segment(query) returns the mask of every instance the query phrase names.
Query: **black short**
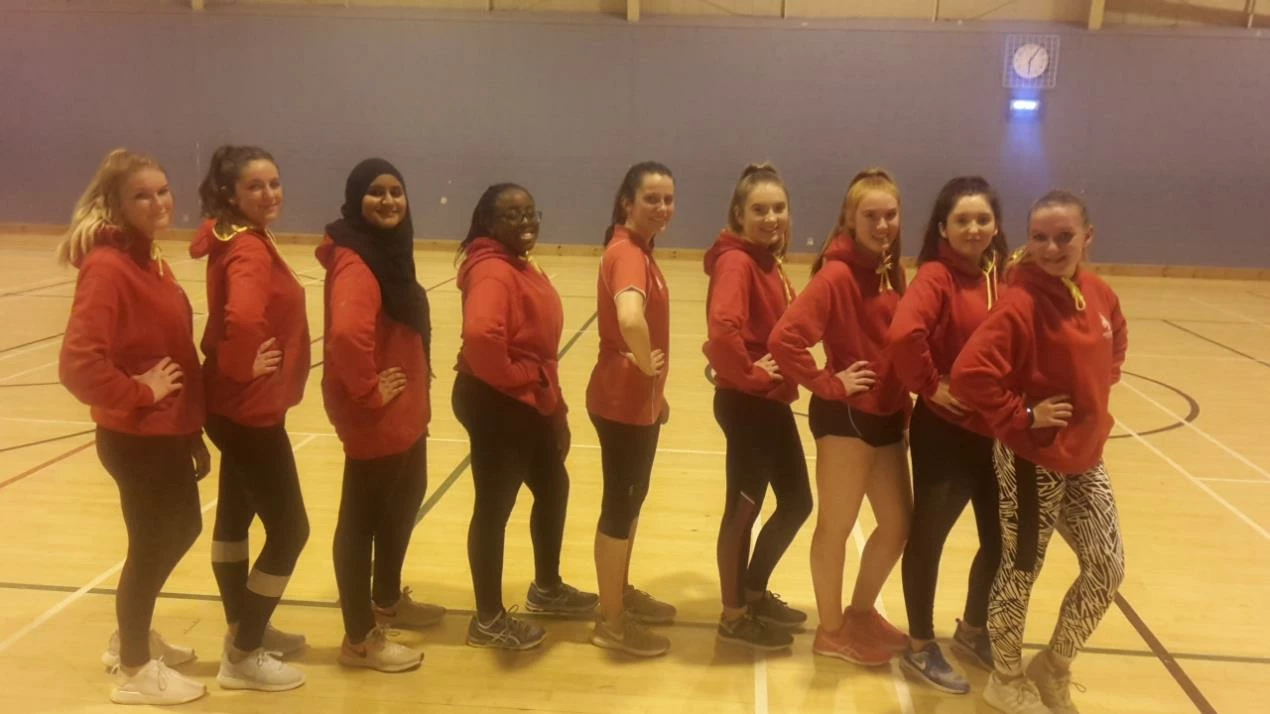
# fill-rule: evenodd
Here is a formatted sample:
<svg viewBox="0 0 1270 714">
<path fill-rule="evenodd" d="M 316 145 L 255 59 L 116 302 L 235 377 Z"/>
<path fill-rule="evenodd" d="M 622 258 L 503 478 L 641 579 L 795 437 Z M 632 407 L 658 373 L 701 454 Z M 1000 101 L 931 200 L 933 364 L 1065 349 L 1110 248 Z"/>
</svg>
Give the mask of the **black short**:
<svg viewBox="0 0 1270 714">
<path fill-rule="evenodd" d="M 881 447 L 901 442 L 907 421 L 904 410 L 885 416 L 880 416 L 854 409 L 844 402 L 824 400 L 814 395 L 810 399 L 809 416 L 809 424 L 813 436 L 818 439 L 824 436 L 835 436 L 857 438 L 874 447 Z"/>
</svg>

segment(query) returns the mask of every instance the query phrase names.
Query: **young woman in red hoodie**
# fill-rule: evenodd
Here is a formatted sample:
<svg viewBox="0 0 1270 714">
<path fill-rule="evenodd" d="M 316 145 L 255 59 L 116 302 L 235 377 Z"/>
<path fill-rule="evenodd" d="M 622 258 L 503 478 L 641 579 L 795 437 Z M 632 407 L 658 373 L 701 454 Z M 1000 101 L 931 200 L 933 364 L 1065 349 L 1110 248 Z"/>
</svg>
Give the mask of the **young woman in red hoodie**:
<svg viewBox="0 0 1270 714">
<path fill-rule="evenodd" d="M 208 319 L 202 341 L 208 404 L 207 432 L 221 452 L 219 496 L 212 546 L 213 566 L 229 627 L 217 682 L 224 688 L 281 691 L 302 685 L 304 674 L 273 656 L 291 654 L 304 646 L 304 636 L 282 633 L 268 624 L 310 532 L 290 441 L 285 429 L 286 411 L 301 400 L 311 364 L 304 289 L 278 251 L 268 227 L 278 218 L 284 198 L 277 166 L 270 154 L 256 147 L 222 146 L 215 151 L 200 190 L 204 220 L 189 250 L 194 258 L 207 257 Z M 265 527 L 266 540 L 253 568 L 248 572 L 248 527 L 257 514 Z"/>
<path fill-rule="evenodd" d="M 169 668 L 194 660 L 194 650 L 167 644 L 150 626 L 158 593 L 175 566 L 196 540 L 202 525 L 197 480 L 209 473 L 210 457 L 200 434 L 204 421 L 203 386 L 193 336 L 191 304 L 155 245 L 156 233 L 169 226 L 174 204 L 165 171 L 150 157 L 120 149 L 108 153 L 76 206 L 67 236 L 58 248 L 58 261 L 79 269 L 72 309 L 59 356 L 59 381 L 78 399 L 91 407 L 98 457 L 117 485 L 128 539 L 127 555 L 118 583 L 116 602 L 118 628 L 102 660 L 117 673 L 111 700 L 120 704 L 182 704 L 202 697 L 206 687 Z"/>
<path fill-rule="evenodd" d="M 718 628 L 718 639 L 764 649 L 788 648 L 794 640 L 788 630 L 802 627 L 807 615 L 788 606 L 768 589 L 768 581 L 776 565 L 811 512 L 813 506 L 804 451 L 790 404 L 798 398 L 797 385 L 784 379 L 766 347 L 772 329 L 796 294 L 781 265 L 789 239 L 791 217 L 788 193 L 777 171 L 768 164 L 747 166 L 738 181 L 729 206 L 727 224 L 705 256 L 705 272 L 711 277 L 707 297 L 708 339 L 703 348 L 715 376 L 714 414 L 726 437 L 726 497 L 717 546 L 723 609 Z M 750 556 L 751 531 L 770 485 L 778 504 L 760 532 Z"/>
<path fill-rule="evenodd" d="M 603 494 L 594 547 L 601 612 L 590 641 L 595 645 L 639 656 L 657 656 L 669 650 L 669 640 L 644 626 L 672 622 L 676 609 L 629 584 L 629 567 L 640 511 L 647 494 L 661 426 L 670 416 L 664 395 L 669 347 L 669 292 L 653 253 L 655 240 L 674 215 L 674 180 L 669 168 L 655 162 L 643 162 L 629 168 L 617 192 L 597 279 L 599 354 L 587 387 L 587 408 L 601 447 Z"/>
<path fill-rule="evenodd" d="M 1127 326 L 1116 295 L 1107 284 L 1082 265 L 1094 234 L 1083 200 L 1068 191 L 1053 191 L 1040 198 L 1028 214 L 1028 241 L 1010 275 L 1010 287 L 952 365 L 952 395 L 982 416 L 996 439 L 994 460 L 1000 493 L 1001 564 L 990 592 L 988 622 L 995 667 L 983 696 L 988 703 L 1005 712 L 1076 712 L 1070 698 L 1071 663 L 1109 608 L 1124 575 L 1124 550 L 1116 505 L 1102 453 L 1114 421 L 1108 408 L 1111 387 L 1119 380 L 1127 349 Z M 1047 546 L 1056 527 L 1062 527 L 1077 556 L 1081 572 L 1067 593 L 1049 646 L 1035 657 L 1024 672 L 1020 651 L 1031 589 L 1041 569 Z"/>
<path fill-rule="evenodd" d="M 420 665 L 422 654 L 388 639 L 382 626 L 417 628 L 438 624 L 446 611 L 440 606 L 415 601 L 401 585 L 401 572 L 409 541 L 427 486 L 426 437 L 430 415 L 430 310 L 426 291 L 416 281 L 412 219 L 403 176 L 390 162 L 375 158 L 360 162 L 347 177 L 341 218 L 326 227 L 326 238 L 315 253 L 326 270 L 323 393 L 325 407 L 346 452 L 342 495 L 334 542 L 334 563 L 346 633 L 338 659 L 344 665 L 398 673 Z"/>
<path fill-rule="evenodd" d="M 519 650 L 535 647 L 546 637 L 543 628 L 517 617 L 502 604 L 502 572 L 506 525 L 522 483 L 534 496 L 530 525 L 536 574 L 525 600 L 532 611 L 561 615 L 585 615 L 592 612 L 599 598 L 562 582 L 559 567 L 569 488 L 565 462 L 571 439 L 558 374 L 558 353 L 564 314 L 559 295 L 532 256 L 542 220 L 531 195 L 523 187 L 508 183 L 489 186 L 476 205 L 467 237 L 461 242 L 458 281 L 463 307 L 462 341 L 452 399 L 454 413 L 469 434 L 475 501 L 468 536 L 468 554 L 478 608 L 468 627 L 467 642 L 470 646 Z"/>
<path fill-rule="evenodd" d="M 911 642 L 901 661 L 904 667 L 940 690 L 959 694 L 969 692 L 969 683 L 948 662 L 935 639 L 933 611 L 940 559 L 945 540 L 968 502 L 973 504 L 980 545 L 971 566 L 963 620 L 958 621 L 953 643 L 988 670 L 993 660 L 986 630 L 988 593 L 1000 560 L 1000 531 L 998 522 L 996 477 L 992 463 L 992 437 L 985 421 L 950 394 L 949 381 L 954 359 L 996 300 L 998 274 L 1007 256 L 1007 242 L 1000 225 L 1000 202 L 988 181 L 976 176 L 953 178 L 942 187 L 935 201 L 918 258 L 919 270 L 900 301 L 888 333 L 889 353 L 903 387 L 919 396 L 911 421 L 911 445 L 914 497 L 912 527 L 901 563 Z"/>
<path fill-rule="evenodd" d="M 900 207 L 898 186 L 886 171 L 871 168 L 856 175 L 847 190 L 837 224 L 813 266 L 813 279 L 774 326 L 767 346 L 784 377 L 812 391 L 808 421 L 817 445 L 818 518 L 811 545 L 812 573 L 820 622 L 812 652 L 865 665 L 881 665 L 907 646 L 907 637 L 884 619 L 873 607 L 883 584 L 902 553 L 910 524 L 911 498 L 904 432 L 911 403 L 885 352 L 885 335 L 904 288 L 904 273 L 897 260 L 900 253 Z M 846 545 L 866 495 L 877 518 L 877 527 L 866 542 L 849 608 L 842 610 L 842 587 Z M 823 341 L 827 367 L 818 368 L 809 348 Z"/>
</svg>

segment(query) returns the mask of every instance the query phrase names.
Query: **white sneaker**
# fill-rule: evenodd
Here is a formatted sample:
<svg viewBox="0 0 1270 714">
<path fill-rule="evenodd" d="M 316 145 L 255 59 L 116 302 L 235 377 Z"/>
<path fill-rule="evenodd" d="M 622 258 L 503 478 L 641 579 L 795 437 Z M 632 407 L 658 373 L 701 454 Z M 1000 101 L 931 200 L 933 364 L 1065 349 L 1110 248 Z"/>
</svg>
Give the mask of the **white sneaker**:
<svg viewBox="0 0 1270 714">
<path fill-rule="evenodd" d="M 227 654 L 222 657 L 218 674 L 217 681 L 221 688 L 233 690 L 253 690 L 271 692 L 285 691 L 297 688 L 305 683 L 305 676 L 299 669 L 284 663 L 262 647 L 249 653 L 238 663 L 232 663 Z"/>
<path fill-rule="evenodd" d="M 169 667 L 180 666 L 196 660 L 197 656 L 193 648 L 172 645 L 166 642 L 157 631 L 151 629 L 149 637 L 150 659 L 160 659 Z M 107 649 L 101 656 L 101 661 L 107 670 L 112 672 L 119 666 L 120 658 L 120 641 L 118 631 L 112 634 Z"/>
<path fill-rule="evenodd" d="M 169 668 L 161 661 L 153 659 L 134 675 L 128 676 L 121 669 L 116 673 L 115 687 L 111 694 L 111 701 L 118 704 L 131 705 L 172 705 L 188 703 L 197 700 L 206 694 L 206 687 L 201 683 L 188 678 Z"/>
<path fill-rule="evenodd" d="M 1023 676 L 1005 681 L 996 670 L 990 676 L 983 692 L 984 701 L 997 710 L 1011 714 L 1051 714 L 1051 710 L 1043 704 L 1035 685 Z"/>
<path fill-rule="evenodd" d="M 421 665 L 423 657 L 422 653 L 392 641 L 388 639 L 383 627 L 375 627 L 360 646 L 352 646 L 345 636 L 340 651 L 338 660 L 343 666 L 372 669 L 388 673 L 398 673 L 417 668 Z"/>
<path fill-rule="evenodd" d="M 268 624 L 263 634 L 261 648 L 269 652 L 276 653 L 280 659 L 296 654 L 307 646 L 306 635 L 289 633 L 281 631 Z M 224 637 L 222 651 L 226 651 L 232 646 L 237 633 L 238 625 L 234 624 L 229 627 Z"/>
<path fill-rule="evenodd" d="M 1070 689 L 1074 686 L 1083 692 L 1085 688 L 1072 682 L 1071 673 L 1052 666 L 1049 656 L 1049 650 L 1043 650 L 1034 657 L 1026 669 L 1026 674 L 1034 683 L 1043 703 L 1055 714 L 1080 714 L 1070 697 Z"/>
</svg>

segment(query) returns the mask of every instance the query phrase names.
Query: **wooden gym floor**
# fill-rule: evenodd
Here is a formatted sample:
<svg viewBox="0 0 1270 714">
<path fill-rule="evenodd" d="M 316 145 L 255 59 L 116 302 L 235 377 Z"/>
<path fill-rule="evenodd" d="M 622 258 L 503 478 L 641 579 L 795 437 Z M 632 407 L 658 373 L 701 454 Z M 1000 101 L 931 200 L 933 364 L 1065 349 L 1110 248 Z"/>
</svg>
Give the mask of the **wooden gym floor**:
<svg viewBox="0 0 1270 714">
<path fill-rule="evenodd" d="M 896 667 L 868 670 L 810 655 L 810 634 L 800 635 L 791 653 L 763 656 L 715 642 L 713 629 L 719 610 L 714 540 L 722 505 L 723 439 L 714 421 L 703 356 L 705 279 L 697 259 L 663 260 L 672 293 L 671 422 L 665 428 L 632 568 L 632 582 L 680 607 L 668 657 L 634 661 L 590 646 L 586 622 L 552 621 L 541 649 L 513 655 L 469 648 L 462 644 L 473 602 L 464 547 L 472 500 L 466 437 L 448 407 L 461 318 L 451 252 L 419 252 L 420 281 L 431 288 L 438 379 L 434 385 L 427 501 L 407 559 L 405 580 L 419 596 L 452 609 L 438 629 L 397 635 L 427 652 L 421 671 L 392 675 L 342 669 L 334 662 L 342 630 L 329 558 L 340 486 L 342 452 L 320 405 L 320 369 L 314 369 L 304 401 L 289 417 L 313 532 L 275 621 L 283 629 L 307 633 L 311 646 L 299 659 L 309 682 L 282 695 L 219 691 L 214 681 L 224 624 L 208 559 L 216 492 L 216 472 L 203 481 L 204 533 L 167 583 L 154 623 L 171 641 L 195 645 L 202 658 L 184 671 L 209 683 L 209 696 L 182 709 L 192 712 L 649 712 L 986 712 L 977 694 L 953 698 L 907 680 Z M 1076 664 L 1075 678 L 1088 689 L 1075 697 L 1083 712 L 1258 712 L 1270 695 L 1270 502 L 1270 448 L 1264 411 L 1270 399 L 1270 283 L 1171 278 L 1115 277 L 1132 332 L 1125 381 L 1113 390 L 1117 432 L 1107 451 L 1127 541 L 1128 574 L 1119 599 Z M 113 627 L 113 589 L 126 547 L 115 487 L 96 459 L 87 411 L 57 384 L 56 360 L 75 279 L 52 262 L 51 240 L 0 236 L 0 470 L 0 664 L 0 712 L 114 712 L 98 657 Z M 593 590 L 592 540 L 600 496 L 599 456 L 583 397 L 598 341 L 593 320 L 596 258 L 545 255 L 540 259 L 563 297 L 566 315 L 561 376 L 573 413 L 572 490 L 563 559 L 566 580 Z M 976 543 L 968 510 L 946 547 L 935 621 L 941 638 L 949 635 L 964 598 L 965 574 Z M 1057 538 L 1034 598 L 1026 641 L 1034 647 L 1046 642 L 1076 561 Z M 521 601 L 532 570 L 527 528 L 529 495 L 524 492 L 510 525 L 504 579 L 508 604 Z M 808 566 L 809 521 L 776 572 L 771 585 L 793 604 L 815 613 Z M 322 335 L 322 274 L 309 246 L 286 245 L 284 251 L 307 285 L 313 337 Z M 204 265 L 186 258 L 183 243 L 165 247 L 198 312 L 205 306 Z M 880 603 L 898 626 L 906 622 L 898 572 L 889 580 Z M 848 578 L 853 577 L 860 538 L 848 550 Z M 963 664 L 978 691 L 987 675 Z M 867 508 L 857 536 L 872 526 Z M 803 283 L 806 265 L 790 270 Z"/>
</svg>

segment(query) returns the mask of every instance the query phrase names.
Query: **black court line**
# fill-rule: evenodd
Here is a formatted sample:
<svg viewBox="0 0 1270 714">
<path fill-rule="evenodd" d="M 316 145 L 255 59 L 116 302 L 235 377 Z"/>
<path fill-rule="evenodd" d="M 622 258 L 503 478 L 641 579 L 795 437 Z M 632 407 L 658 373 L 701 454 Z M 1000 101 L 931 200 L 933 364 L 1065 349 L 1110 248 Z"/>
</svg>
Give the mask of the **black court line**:
<svg viewBox="0 0 1270 714">
<path fill-rule="evenodd" d="M 1163 322 L 1175 328 L 1240 356 L 1269 368 L 1270 368 L 1270 363 L 1236 349 L 1188 328 L 1182 326 L 1171 320 L 1165 319 Z M 1248 323 L 1237 323 L 1240 324 L 1250 324 Z"/>
<path fill-rule="evenodd" d="M 1172 653 L 1172 659 L 1237 664 L 1270 665 L 1270 657 L 1227 655 L 1208 653 Z M 0 582 L 0 589 L 45 592 L 72 593 L 80 589 L 72 586 L 31 583 Z M 1109 656 L 1119 656 L 1150 659 L 1156 658 L 1157 654 L 1149 650 L 1135 650 L 1123 648 L 1087 647 L 1082 649 L 1081 653 Z M 204 593 L 162 592 L 157 597 L 165 599 L 206 602 L 221 602 L 219 595 Z M 318 609 L 340 609 L 337 602 L 282 598 L 278 605 Z M 668 627 L 676 628 L 704 630 L 717 630 L 717 621 L 677 620 Z M 113 588 L 97 587 L 86 591 L 87 595 L 114 596 L 118 591 Z M 469 617 L 476 613 L 473 609 L 447 609 L 447 615 Z M 567 621 L 571 619 L 525 612 L 520 615 L 532 618 L 536 617 L 554 621 Z M 1023 643 L 1024 650 L 1037 651 L 1047 648 L 1047 643 Z M 575 617 L 571 621 L 581 621 Z"/>
<path fill-rule="evenodd" d="M 5 453 L 35 446 L 59 441 L 89 434 L 95 433 L 95 428 L 34 441 L 17 445 L 0 448 L 0 453 Z"/>
<path fill-rule="evenodd" d="M 78 278 L 71 278 L 71 279 L 40 286 L 2 293 L 0 293 L 0 298 L 23 295 L 27 293 L 65 285 L 75 283 Z"/>
<path fill-rule="evenodd" d="M 29 346 L 55 339 L 65 334 L 60 332 L 56 334 L 43 337 L 16 345 L 14 345 L 0 349 L 0 354 L 3 354 Z"/>
<path fill-rule="evenodd" d="M 427 515 L 470 465 L 471 461 L 471 455 L 470 450 L 433 493 L 421 506 L 415 518 L 416 526 Z M 598 316 L 598 312 L 594 312 L 575 332 L 559 351 L 557 357 L 558 361 L 563 359 L 570 350 L 595 321 Z"/>
</svg>

